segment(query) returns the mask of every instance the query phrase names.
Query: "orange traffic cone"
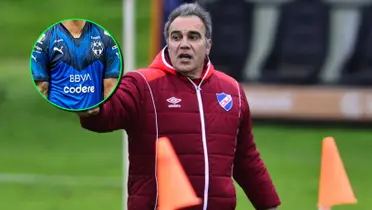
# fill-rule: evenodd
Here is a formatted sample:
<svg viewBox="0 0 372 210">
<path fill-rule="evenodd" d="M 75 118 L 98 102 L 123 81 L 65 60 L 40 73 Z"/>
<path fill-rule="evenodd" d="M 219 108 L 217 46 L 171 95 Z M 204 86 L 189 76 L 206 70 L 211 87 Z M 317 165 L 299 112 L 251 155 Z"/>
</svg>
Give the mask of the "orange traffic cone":
<svg viewBox="0 0 372 210">
<path fill-rule="evenodd" d="M 201 199 L 197 197 L 195 192 L 191 184 L 178 159 L 168 138 L 159 138 L 157 142 L 157 172 L 159 191 L 159 210 L 173 210 L 187 207 L 197 205 L 201 203 Z"/>
<path fill-rule="evenodd" d="M 318 205 L 319 209 L 323 210 L 327 210 L 336 205 L 349 204 L 353 204 L 357 203 L 357 199 L 355 197 L 351 186 L 345 169 L 341 158 L 338 151 L 334 138 L 330 137 L 326 137 L 323 141 L 322 149 L 321 172 L 320 176 L 319 197 Z"/>
</svg>

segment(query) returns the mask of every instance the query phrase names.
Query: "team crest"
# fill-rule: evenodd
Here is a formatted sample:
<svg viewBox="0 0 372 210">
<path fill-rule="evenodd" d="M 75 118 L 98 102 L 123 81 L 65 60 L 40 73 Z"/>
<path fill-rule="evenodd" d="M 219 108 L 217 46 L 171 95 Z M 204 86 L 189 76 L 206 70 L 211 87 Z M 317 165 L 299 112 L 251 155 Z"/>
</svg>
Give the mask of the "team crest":
<svg viewBox="0 0 372 210">
<path fill-rule="evenodd" d="M 228 94 L 224 93 L 218 93 L 216 94 L 217 100 L 220 106 L 224 109 L 226 110 L 224 111 L 230 111 L 232 107 L 233 103 L 232 96 Z"/>
<path fill-rule="evenodd" d="M 104 49 L 104 46 L 102 42 L 100 41 L 93 41 L 91 45 L 92 51 L 95 57 L 99 58 L 102 54 Z"/>
</svg>

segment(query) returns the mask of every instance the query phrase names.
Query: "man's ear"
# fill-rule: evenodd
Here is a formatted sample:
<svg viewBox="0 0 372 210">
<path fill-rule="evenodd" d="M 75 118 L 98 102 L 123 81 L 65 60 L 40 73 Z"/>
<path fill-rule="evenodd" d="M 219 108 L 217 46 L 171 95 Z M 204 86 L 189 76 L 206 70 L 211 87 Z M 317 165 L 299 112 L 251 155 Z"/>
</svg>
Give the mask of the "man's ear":
<svg viewBox="0 0 372 210">
<path fill-rule="evenodd" d="M 212 40 L 210 39 L 207 40 L 206 50 L 206 54 L 209 55 L 211 50 L 212 44 Z"/>
</svg>

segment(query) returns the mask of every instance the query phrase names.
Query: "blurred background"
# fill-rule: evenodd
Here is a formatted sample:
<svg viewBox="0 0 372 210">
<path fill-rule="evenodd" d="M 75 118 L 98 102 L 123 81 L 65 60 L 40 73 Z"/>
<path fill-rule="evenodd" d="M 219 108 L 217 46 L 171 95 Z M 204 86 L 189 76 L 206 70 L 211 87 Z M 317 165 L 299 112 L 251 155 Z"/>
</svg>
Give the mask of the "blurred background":
<svg viewBox="0 0 372 210">
<path fill-rule="evenodd" d="M 307 210 L 316 209 L 320 168 L 321 141 L 323 137 L 334 136 L 358 201 L 357 205 L 334 207 L 338 210 L 361 210 L 372 209 L 372 170 L 371 166 L 372 158 L 372 95 L 370 89 L 372 82 L 372 2 L 360 0 L 299 0 L 295 1 L 273 0 L 202 0 L 198 2 L 211 13 L 213 22 L 213 43 L 211 59 L 216 67 L 234 77 L 244 85 L 251 106 L 254 123 L 253 129 L 259 149 L 269 169 L 283 202 L 281 210 Z M 107 29 L 116 39 L 123 50 L 123 2 L 119 0 L 91 0 L 87 2 L 68 0 L 63 1 L 51 0 L 1 0 L 0 5 L 1 46 L 0 61 L 0 210 L 41 210 L 122 209 L 122 131 L 105 134 L 97 134 L 81 129 L 76 115 L 57 109 L 40 97 L 32 83 L 29 66 L 30 55 L 34 42 L 48 26 L 60 20 L 73 17 L 93 20 Z M 174 7 L 185 1 L 181 0 L 136 0 L 136 67 L 146 67 L 164 44 L 162 29 L 164 19 Z M 238 186 L 238 210 L 253 209 Z"/>
</svg>

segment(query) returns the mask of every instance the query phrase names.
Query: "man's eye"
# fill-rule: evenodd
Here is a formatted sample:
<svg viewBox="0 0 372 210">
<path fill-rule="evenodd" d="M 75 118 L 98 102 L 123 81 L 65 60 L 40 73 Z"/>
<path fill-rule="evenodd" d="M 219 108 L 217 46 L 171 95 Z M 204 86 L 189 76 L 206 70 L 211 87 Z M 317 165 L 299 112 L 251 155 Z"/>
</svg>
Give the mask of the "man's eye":
<svg viewBox="0 0 372 210">
<path fill-rule="evenodd" d="M 194 40 L 200 39 L 199 38 L 199 36 L 197 35 L 191 35 L 190 34 L 189 39 Z"/>
<path fill-rule="evenodd" d="M 172 38 L 174 40 L 180 40 L 181 37 L 178 35 L 173 35 Z"/>
</svg>

